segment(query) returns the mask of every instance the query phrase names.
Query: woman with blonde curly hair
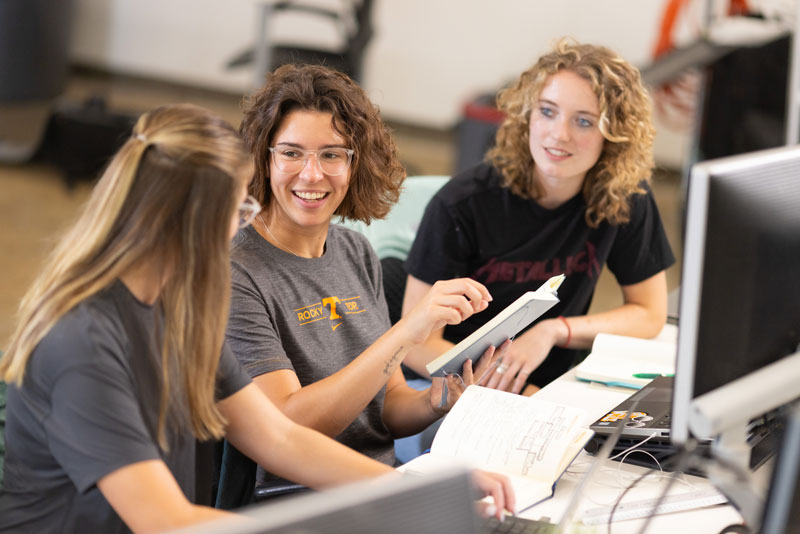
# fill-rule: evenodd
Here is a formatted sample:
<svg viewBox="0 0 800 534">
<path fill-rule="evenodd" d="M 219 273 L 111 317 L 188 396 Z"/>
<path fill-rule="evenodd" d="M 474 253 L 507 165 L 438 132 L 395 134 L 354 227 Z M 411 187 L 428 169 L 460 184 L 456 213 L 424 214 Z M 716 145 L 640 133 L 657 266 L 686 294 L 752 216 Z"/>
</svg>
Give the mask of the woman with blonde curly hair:
<svg viewBox="0 0 800 534">
<path fill-rule="evenodd" d="M 511 86 L 498 95 L 498 106 L 506 115 L 485 162 L 454 177 L 430 202 L 406 264 L 409 274 L 403 311 L 410 310 L 435 281 L 463 275 L 485 284 L 494 299 L 486 312 L 432 333 L 424 350 L 404 362 L 422 375 L 425 363 L 477 329 L 527 290 L 533 290 L 554 274 L 567 275 L 559 291 L 560 302 L 516 339 L 491 376 L 488 386 L 520 392 L 527 383 L 541 387 L 570 368 L 577 356 L 573 349 L 588 349 L 597 333 L 605 332 L 644 337 L 656 336 L 666 321 L 666 270 L 674 261 L 648 181 L 653 170 L 651 104 L 637 69 L 608 48 L 561 39 Z M 605 263 L 620 284 L 624 304 L 613 310 L 587 315 L 598 277 Z"/>
<path fill-rule="evenodd" d="M 461 378 L 448 377 L 446 402 L 442 402 L 443 380 L 436 380 L 429 389 L 418 391 L 408 387 L 398 366 L 407 354 L 426 339 L 433 329 L 456 323 L 488 306 L 488 296 L 483 285 L 468 279 L 442 281 L 421 297 L 421 303 L 394 326 L 390 325 L 379 260 L 363 235 L 331 222 L 335 215 L 367 222 L 385 216 L 396 199 L 405 176 L 391 134 L 363 90 L 345 75 L 324 67 L 287 65 L 277 69 L 248 101 L 241 131 L 255 158 L 256 170 L 250 191 L 265 207 L 253 225 L 237 234 L 232 248 L 233 270 L 232 306 L 226 339 L 255 382 L 288 416 L 386 464 L 395 463 L 394 438 L 415 434 L 446 413 L 464 388 L 486 374 L 497 355 L 491 347 L 474 370 L 468 361 Z M 259 483 L 265 483 L 270 476 L 259 470 Z"/>
</svg>

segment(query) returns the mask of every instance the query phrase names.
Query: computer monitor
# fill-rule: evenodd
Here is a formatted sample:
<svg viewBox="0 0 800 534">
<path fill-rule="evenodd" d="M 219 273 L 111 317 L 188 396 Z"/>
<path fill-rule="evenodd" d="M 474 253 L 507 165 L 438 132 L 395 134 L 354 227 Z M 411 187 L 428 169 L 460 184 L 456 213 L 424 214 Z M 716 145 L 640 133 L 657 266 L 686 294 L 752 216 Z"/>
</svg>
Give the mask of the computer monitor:
<svg viewBox="0 0 800 534">
<path fill-rule="evenodd" d="M 781 442 L 777 455 L 771 481 L 769 492 L 762 519 L 761 534 L 800 534 L 800 405 L 796 405 L 788 412 Z"/>
<path fill-rule="evenodd" d="M 800 343 L 800 147 L 795 146 L 756 152 L 708 161 L 693 166 L 687 188 L 678 344 L 672 406 L 671 439 L 678 444 L 686 442 L 690 435 L 690 407 L 696 398 L 732 382 L 798 351 Z M 768 403 L 776 395 L 800 395 L 800 381 L 787 391 L 776 391 L 768 386 L 756 393 Z"/>
<path fill-rule="evenodd" d="M 397 534 L 432 532 L 447 534 L 473 533 L 478 531 L 478 523 L 475 511 L 475 495 L 468 471 L 460 468 L 447 468 L 439 472 L 422 475 L 385 476 L 328 490 L 281 498 L 239 510 L 242 516 L 179 530 L 173 534 L 325 534 L 331 533 L 366 534 L 378 533 Z"/>
<path fill-rule="evenodd" d="M 800 146 L 749 153 L 696 164 L 691 170 L 687 194 L 677 356 L 672 399 L 671 440 L 679 445 L 694 437 L 712 440 L 712 455 L 722 461 L 708 466 L 709 471 L 723 464 L 727 467 L 709 475 L 715 485 L 730 499 L 750 524 L 760 521 L 764 491 L 745 479 L 751 466 L 748 422 L 800 397 L 800 203 Z"/>
</svg>

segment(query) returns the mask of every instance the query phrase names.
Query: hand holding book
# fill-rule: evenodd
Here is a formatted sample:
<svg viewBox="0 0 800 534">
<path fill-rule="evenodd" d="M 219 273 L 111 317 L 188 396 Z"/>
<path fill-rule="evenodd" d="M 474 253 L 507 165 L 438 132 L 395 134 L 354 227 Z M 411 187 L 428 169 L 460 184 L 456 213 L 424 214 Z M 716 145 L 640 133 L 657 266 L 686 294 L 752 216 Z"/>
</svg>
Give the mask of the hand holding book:
<svg viewBox="0 0 800 534">
<path fill-rule="evenodd" d="M 496 316 L 459 343 L 436 359 L 428 363 L 426 367 L 431 376 L 445 376 L 451 373 L 459 373 L 466 359 L 478 360 L 487 348 L 491 346 L 497 347 L 507 340 L 512 339 L 515 335 L 548 310 L 559 301 L 556 293 L 558 288 L 564 280 L 564 275 L 559 275 L 550 279 L 535 291 L 526 292 Z"/>
<path fill-rule="evenodd" d="M 430 402 L 434 411 L 444 414 L 449 411 L 467 387 L 474 384 L 479 385 L 485 385 L 489 378 L 492 371 L 511 345 L 511 340 L 507 340 L 498 347 L 489 346 L 476 363 L 469 359 L 464 362 L 461 373 L 452 373 L 443 378 L 433 376 L 430 391 Z"/>
</svg>

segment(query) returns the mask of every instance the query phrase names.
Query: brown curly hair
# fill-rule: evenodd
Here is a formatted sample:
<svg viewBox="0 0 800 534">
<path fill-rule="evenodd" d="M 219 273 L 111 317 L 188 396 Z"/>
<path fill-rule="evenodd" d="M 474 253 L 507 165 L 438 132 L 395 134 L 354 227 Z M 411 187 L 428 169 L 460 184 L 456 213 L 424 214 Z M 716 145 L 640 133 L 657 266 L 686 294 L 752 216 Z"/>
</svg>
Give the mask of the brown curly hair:
<svg viewBox="0 0 800 534">
<path fill-rule="evenodd" d="M 255 174 L 250 186 L 250 193 L 266 207 L 270 200 L 269 175 L 270 150 L 275 133 L 286 116 L 292 111 L 302 110 L 332 113 L 332 127 L 354 151 L 347 194 L 336 210 L 335 215 L 368 223 L 372 220 L 385 217 L 398 198 L 406 173 L 398 158 L 396 144 L 389 129 L 380 118 L 378 107 L 372 104 L 361 87 L 343 73 L 324 67 L 313 65 L 283 65 L 269 75 L 263 87 L 245 100 L 243 121 L 240 126 L 240 133 L 252 152 L 255 162 Z"/>
<path fill-rule="evenodd" d="M 588 225 L 595 228 L 604 220 L 612 224 L 628 222 L 630 214 L 629 197 L 633 194 L 645 192 L 638 186 L 641 181 L 649 181 L 654 166 L 652 148 L 655 131 L 651 119 L 652 106 L 649 96 L 642 83 L 639 71 L 616 53 L 602 46 L 577 43 L 565 37 L 557 41 L 550 52 L 540 57 L 537 63 L 523 73 L 514 85 L 500 92 L 497 99 L 498 107 L 507 115 L 497 134 L 495 146 L 487 153 L 487 158 L 503 175 L 504 185 L 523 198 L 539 198 L 542 193 L 534 179 L 534 164 L 529 145 L 529 122 L 539 94 L 550 76 L 564 70 L 573 72 L 588 81 L 598 99 L 600 114 L 599 128 L 605 140 L 601 155 L 597 163 L 588 171 L 583 184 L 583 194 L 587 204 L 586 219 Z"/>
</svg>

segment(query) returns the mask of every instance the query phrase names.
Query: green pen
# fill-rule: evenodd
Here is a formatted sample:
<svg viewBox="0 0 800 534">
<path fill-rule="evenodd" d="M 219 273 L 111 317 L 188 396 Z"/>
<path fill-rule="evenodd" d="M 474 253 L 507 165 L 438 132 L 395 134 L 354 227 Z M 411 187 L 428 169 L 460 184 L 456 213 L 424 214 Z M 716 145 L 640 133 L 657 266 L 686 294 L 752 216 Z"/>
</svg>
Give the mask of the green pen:
<svg viewBox="0 0 800 534">
<path fill-rule="evenodd" d="M 662 376 L 670 377 L 674 377 L 674 374 L 670 373 L 671 374 L 653 373 L 635 373 L 632 375 L 634 378 L 647 379 L 653 379 Z"/>
</svg>

